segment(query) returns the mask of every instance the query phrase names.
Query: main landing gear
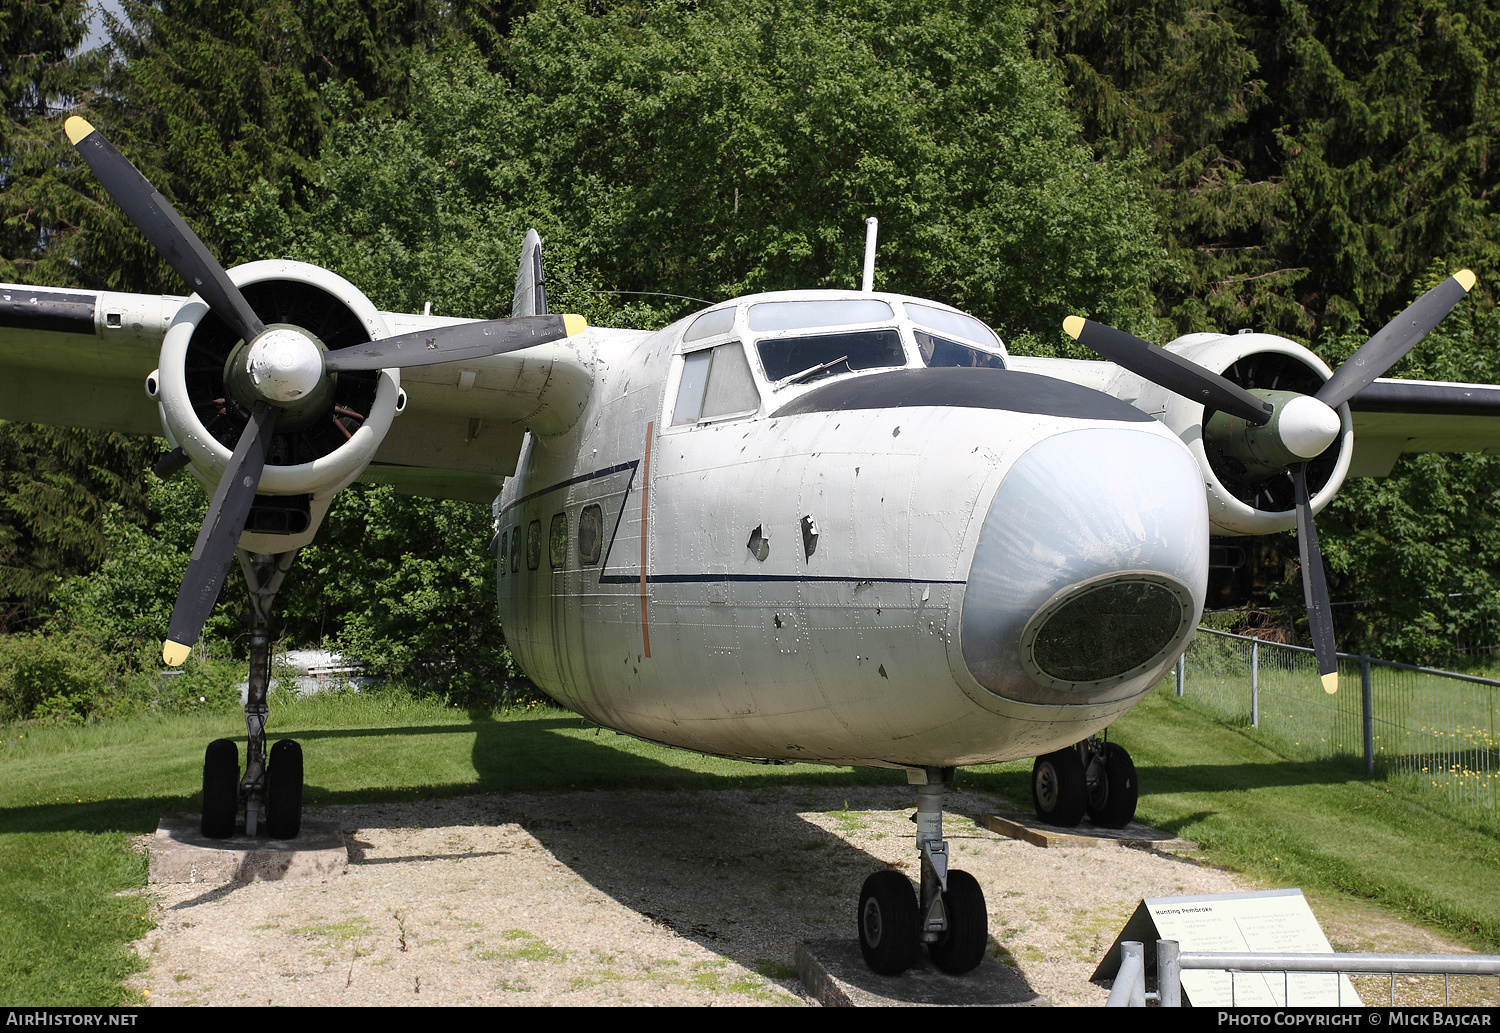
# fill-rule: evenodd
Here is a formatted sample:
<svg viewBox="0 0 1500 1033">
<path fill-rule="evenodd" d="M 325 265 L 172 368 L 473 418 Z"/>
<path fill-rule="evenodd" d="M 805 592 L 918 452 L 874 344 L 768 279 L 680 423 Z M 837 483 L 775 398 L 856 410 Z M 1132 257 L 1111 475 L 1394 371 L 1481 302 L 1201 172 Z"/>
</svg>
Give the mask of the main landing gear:
<svg viewBox="0 0 1500 1033">
<path fill-rule="evenodd" d="M 1059 827 L 1077 826 L 1086 812 L 1094 825 L 1105 828 L 1123 828 L 1133 820 L 1138 798 L 1138 782 L 1133 762 L 1125 748 L 1093 736 L 1087 740 L 1037 758 L 1033 767 L 1032 792 L 1035 811 L 1041 821 Z"/>
<path fill-rule="evenodd" d="M 916 839 L 921 861 L 920 898 L 906 876 L 890 869 L 872 874 L 865 882 L 860 895 L 857 917 L 861 950 L 869 968 L 882 975 L 897 975 L 911 967 L 924 944 L 933 963 L 944 972 L 961 975 L 975 969 L 983 959 L 988 942 L 987 909 L 982 891 L 976 879 L 965 871 L 948 869 L 948 845 L 942 838 L 942 796 L 954 780 L 955 768 L 909 769 L 909 778 L 926 782 L 917 786 Z"/>
<path fill-rule="evenodd" d="M 300 830 L 303 788 L 303 759 L 300 745 L 291 739 L 278 740 L 270 749 L 268 763 L 265 734 L 271 653 L 270 612 L 276 594 L 297 553 L 253 554 L 240 550 L 238 556 L 250 589 L 250 661 L 245 716 L 248 740 L 245 770 L 241 776 L 237 745 L 233 739 L 218 739 L 208 745 L 204 760 L 201 832 L 206 838 L 223 839 L 235 835 L 241 802 L 244 807 L 245 835 L 256 836 L 263 819 L 270 839 L 294 839 Z"/>
</svg>

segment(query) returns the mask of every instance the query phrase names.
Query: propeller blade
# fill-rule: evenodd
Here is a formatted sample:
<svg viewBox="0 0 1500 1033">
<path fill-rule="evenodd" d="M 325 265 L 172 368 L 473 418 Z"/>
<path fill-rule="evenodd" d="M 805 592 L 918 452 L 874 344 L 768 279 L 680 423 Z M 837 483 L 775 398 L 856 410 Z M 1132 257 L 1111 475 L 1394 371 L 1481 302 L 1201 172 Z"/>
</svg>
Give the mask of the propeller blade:
<svg viewBox="0 0 1500 1033">
<path fill-rule="evenodd" d="M 162 659 L 170 666 L 180 666 L 187 658 L 217 600 L 252 505 L 280 408 L 258 401 L 213 496 L 196 541 L 174 607 Z"/>
<path fill-rule="evenodd" d="M 92 125 L 79 116 L 68 117 L 64 127 L 70 141 L 112 199 L 174 269 L 235 332 L 248 342 L 263 333 L 266 328 L 213 255 L 165 198 Z"/>
<path fill-rule="evenodd" d="M 1315 397 L 1332 408 L 1337 408 L 1386 372 L 1446 317 L 1474 286 L 1477 276 L 1465 268 L 1425 293 L 1400 314 L 1384 326 L 1341 365 L 1316 393 Z"/>
<path fill-rule="evenodd" d="M 1310 631 L 1319 672 L 1325 692 L 1332 694 L 1338 691 L 1338 673 L 1336 647 L 1324 567 L 1314 522 L 1306 479 L 1306 463 L 1296 463 L 1290 469 L 1294 481 L 1299 549 L 1302 568 L 1302 577 Z"/>
<path fill-rule="evenodd" d="M 328 372 L 376 370 L 393 367 L 405 368 L 492 356 L 564 339 L 582 332 L 587 325 L 581 316 L 556 314 L 515 317 L 455 324 L 391 337 L 329 352 L 323 357 Z"/>
<path fill-rule="evenodd" d="M 1184 397 L 1240 418 L 1255 426 L 1262 426 L 1268 423 L 1275 409 L 1272 405 L 1257 398 L 1233 382 L 1189 360 L 1113 327 L 1077 316 L 1069 316 L 1064 321 L 1064 329 L 1072 337 L 1101 356 L 1147 380 Z"/>
</svg>

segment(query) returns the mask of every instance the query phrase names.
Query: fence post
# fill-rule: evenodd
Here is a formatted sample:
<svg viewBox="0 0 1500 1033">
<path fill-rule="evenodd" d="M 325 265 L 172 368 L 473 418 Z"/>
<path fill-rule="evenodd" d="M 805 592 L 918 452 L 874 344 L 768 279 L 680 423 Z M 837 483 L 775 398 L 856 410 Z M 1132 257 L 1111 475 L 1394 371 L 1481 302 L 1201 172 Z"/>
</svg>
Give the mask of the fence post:
<svg viewBox="0 0 1500 1033">
<path fill-rule="evenodd" d="M 1259 707 L 1258 692 L 1258 670 L 1259 638 L 1252 638 L 1251 647 L 1251 720 L 1252 727 L 1258 728 Z"/>
<path fill-rule="evenodd" d="M 1140 941 L 1121 941 L 1121 961 L 1105 1007 L 1145 1007 L 1144 966 L 1144 944 Z"/>
<path fill-rule="evenodd" d="M 1367 655 L 1360 655 L 1363 741 L 1363 747 L 1366 773 L 1367 777 L 1374 777 L 1374 751 L 1371 658 Z"/>
<path fill-rule="evenodd" d="M 1178 657 L 1176 668 L 1176 695 L 1182 698 L 1185 694 L 1185 652 Z"/>
<path fill-rule="evenodd" d="M 1178 941 L 1157 939 L 1158 1003 L 1160 1007 L 1181 1007 L 1181 969 L 1179 960 L 1180 946 Z"/>
</svg>

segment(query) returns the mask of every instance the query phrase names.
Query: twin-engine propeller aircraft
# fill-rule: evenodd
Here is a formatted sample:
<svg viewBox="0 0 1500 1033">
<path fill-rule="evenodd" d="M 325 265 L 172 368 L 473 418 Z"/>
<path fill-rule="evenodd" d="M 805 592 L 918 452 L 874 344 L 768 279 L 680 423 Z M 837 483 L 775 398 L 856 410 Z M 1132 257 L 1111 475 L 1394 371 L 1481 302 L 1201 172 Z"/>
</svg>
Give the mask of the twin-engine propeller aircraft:
<svg viewBox="0 0 1500 1033">
<path fill-rule="evenodd" d="M 1335 372 L 1304 347 L 1268 334 L 1190 334 L 1161 349 L 1099 323 L 1070 317 L 1065 328 L 1107 362 L 1014 358 L 985 324 L 945 304 L 873 290 L 873 220 L 862 291 L 784 291 L 719 302 L 658 332 L 598 328 L 548 312 L 538 237 L 527 234 L 510 318 L 481 321 L 381 312 L 342 277 L 295 261 L 261 261 L 225 271 L 166 201 L 94 128 L 74 116 L 65 131 L 110 194 L 197 293 L 185 298 L 0 286 L 0 417 L 166 436 L 163 476 L 185 466 L 213 496 L 171 619 L 163 660 L 179 665 L 194 645 L 236 554 L 253 597 L 245 769 L 230 739 L 208 745 L 203 773 L 203 832 L 225 838 L 238 826 L 288 839 L 300 829 L 302 751 L 283 738 L 265 755 L 271 604 L 299 549 L 311 541 L 335 493 L 357 480 L 493 504 L 496 577 L 506 638 L 528 675 L 558 701 L 602 726 L 664 744 L 732 757 L 904 768 L 916 788 L 920 889 L 894 870 L 869 876 L 856 912 L 865 959 L 880 973 L 904 971 L 923 945 L 941 969 L 965 973 L 984 957 L 988 912 L 978 882 L 950 865 L 941 807 L 957 766 L 1033 757 L 1036 810 L 1053 823 L 1123 825 L 1134 815 L 1137 787 L 1129 754 L 1096 735 L 1142 698 L 1184 650 L 1204 607 L 1212 537 L 1300 529 L 1311 624 L 1327 689 L 1337 687 L 1332 638 L 1313 518 L 1353 472 L 1386 473 L 1400 451 L 1500 449 L 1500 387 L 1376 380 L 1473 287 L 1466 270 L 1426 294 Z"/>
</svg>

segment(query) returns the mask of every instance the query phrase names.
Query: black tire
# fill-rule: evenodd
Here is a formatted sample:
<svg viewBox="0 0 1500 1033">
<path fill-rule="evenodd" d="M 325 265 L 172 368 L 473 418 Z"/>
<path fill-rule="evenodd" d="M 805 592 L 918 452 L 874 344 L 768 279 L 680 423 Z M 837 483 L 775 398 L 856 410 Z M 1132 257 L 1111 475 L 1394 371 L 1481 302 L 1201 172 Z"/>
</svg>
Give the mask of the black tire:
<svg viewBox="0 0 1500 1033">
<path fill-rule="evenodd" d="M 1074 827 L 1082 820 L 1087 804 L 1087 787 L 1084 767 L 1076 747 L 1068 747 L 1037 758 L 1034 763 L 1032 778 L 1033 802 L 1038 819 L 1048 824 L 1060 827 Z"/>
<path fill-rule="evenodd" d="M 272 744 L 269 756 L 267 774 L 267 803 L 266 832 L 270 838 L 280 840 L 294 839 L 300 831 L 304 777 L 303 755 L 300 744 L 293 740 L 283 739 Z"/>
<path fill-rule="evenodd" d="M 204 837 L 214 839 L 228 839 L 236 832 L 239 798 L 239 765 L 237 744 L 228 738 L 212 741 L 206 748 L 203 770 L 202 788 L 201 831 Z"/>
<path fill-rule="evenodd" d="M 1115 743 L 1105 744 L 1100 776 L 1097 783 L 1089 788 L 1087 809 L 1090 818 L 1095 825 L 1106 828 L 1124 828 L 1133 820 L 1138 800 L 1138 782 L 1134 764 L 1127 751 Z"/>
<path fill-rule="evenodd" d="M 915 891 L 910 881 L 899 872 L 884 870 L 873 874 L 865 880 L 860 896 L 857 917 L 861 950 L 868 967 L 878 974 L 889 976 L 898 975 L 910 968 L 916 958 L 918 947 L 918 904 Z"/>
<path fill-rule="evenodd" d="M 962 975 L 976 968 L 984 958 L 988 943 L 987 910 L 983 893 L 976 879 L 965 871 L 951 870 L 948 874 L 948 887 L 942 896 L 948 927 L 941 939 L 928 945 L 929 956 L 941 971 L 954 975 Z"/>
</svg>

